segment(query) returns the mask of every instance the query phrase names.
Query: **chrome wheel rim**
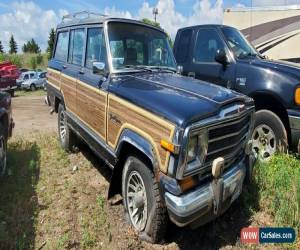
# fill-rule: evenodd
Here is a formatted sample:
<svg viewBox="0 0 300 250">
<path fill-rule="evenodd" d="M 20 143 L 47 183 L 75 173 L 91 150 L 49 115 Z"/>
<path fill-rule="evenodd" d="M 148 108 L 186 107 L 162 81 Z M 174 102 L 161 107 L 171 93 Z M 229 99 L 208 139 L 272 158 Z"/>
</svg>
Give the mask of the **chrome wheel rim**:
<svg viewBox="0 0 300 250">
<path fill-rule="evenodd" d="M 274 132 L 270 127 L 264 124 L 262 124 L 255 128 L 252 135 L 252 146 L 253 152 L 257 158 L 264 161 L 270 159 L 270 158 L 276 151 L 277 146 L 275 133 Z"/>
<path fill-rule="evenodd" d="M 60 136 L 62 143 L 65 140 L 66 132 L 65 118 L 65 114 L 63 110 L 60 114 L 59 123 L 59 130 Z"/>
<path fill-rule="evenodd" d="M 0 140 L 0 174 L 1 176 L 4 175 L 6 168 L 7 162 L 6 155 L 5 142 L 3 137 L 1 137 Z"/>
<path fill-rule="evenodd" d="M 145 228 L 147 220 L 148 207 L 147 200 L 147 196 L 145 186 L 143 180 L 141 176 L 137 171 L 134 171 L 130 173 L 130 174 L 127 181 L 127 195 L 126 195 L 128 210 L 130 218 L 131 221 L 136 230 L 141 231 Z"/>
</svg>

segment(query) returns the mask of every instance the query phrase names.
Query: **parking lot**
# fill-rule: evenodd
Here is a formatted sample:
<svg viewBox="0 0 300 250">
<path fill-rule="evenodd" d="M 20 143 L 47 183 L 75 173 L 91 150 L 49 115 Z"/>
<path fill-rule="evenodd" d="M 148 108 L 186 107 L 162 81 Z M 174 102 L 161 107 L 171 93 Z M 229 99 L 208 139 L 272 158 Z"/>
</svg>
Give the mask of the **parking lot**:
<svg viewBox="0 0 300 250">
<path fill-rule="evenodd" d="M 84 144 L 80 145 L 78 153 L 68 155 L 61 150 L 56 138 L 56 115 L 50 115 L 48 107 L 44 104 L 43 95 L 39 93 L 35 94 L 30 93 L 23 96 L 16 96 L 13 100 L 14 117 L 16 124 L 13 137 L 9 143 L 8 161 L 10 166 L 9 175 L 0 185 L 4 194 L 0 199 L 0 219 L 1 223 L 0 232 L 5 232 L 0 239 L 0 248 L 10 248 L 16 245 L 24 249 L 31 247 L 35 249 L 96 249 L 104 247 L 110 249 L 214 249 L 218 248 L 225 249 L 237 248 L 244 249 L 246 245 L 239 245 L 239 235 L 241 228 L 248 226 L 267 226 L 272 224 L 271 219 L 266 213 L 258 211 L 255 190 L 251 190 L 251 194 L 246 190 L 243 197 L 238 200 L 226 213 L 215 221 L 195 230 L 187 228 L 181 229 L 170 223 L 165 241 L 160 246 L 140 241 L 124 218 L 121 198 L 117 197 L 110 201 L 106 200 L 110 171 L 101 160 L 97 159 Z M 269 247 L 274 250 L 274 245 Z"/>
</svg>

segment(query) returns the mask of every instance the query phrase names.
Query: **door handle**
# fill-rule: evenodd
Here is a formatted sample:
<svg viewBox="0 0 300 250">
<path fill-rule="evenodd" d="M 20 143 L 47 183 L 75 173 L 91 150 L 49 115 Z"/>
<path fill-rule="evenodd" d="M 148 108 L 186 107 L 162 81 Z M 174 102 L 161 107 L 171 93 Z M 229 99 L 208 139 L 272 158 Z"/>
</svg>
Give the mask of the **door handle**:
<svg viewBox="0 0 300 250">
<path fill-rule="evenodd" d="M 68 67 L 65 65 L 62 66 L 64 70 L 65 69 Z"/>
<path fill-rule="evenodd" d="M 84 73 L 84 71 L 83 70 L 79 70 L 79 74 L 83 75 Z"/>
</svg>

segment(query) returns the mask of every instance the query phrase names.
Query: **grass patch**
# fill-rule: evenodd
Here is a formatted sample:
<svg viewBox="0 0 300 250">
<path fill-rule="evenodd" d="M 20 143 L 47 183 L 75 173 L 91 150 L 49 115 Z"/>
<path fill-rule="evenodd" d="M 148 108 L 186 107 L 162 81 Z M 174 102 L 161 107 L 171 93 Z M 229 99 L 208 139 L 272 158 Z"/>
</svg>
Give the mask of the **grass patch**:
<svg viewBox="0 0 300 250">
<path fill-rule="evenodd" d="M 270 213 L 274 219 L 274 226 L 286 226 L 298 228 L 300 227 L 300 161 L 291 155 L 276 155 L 268 163 L 259 163 L 255 170 L 255 178 L 259 189 L 260 197 L 260 207 Z"/>
<path fill-rule="evenodd" d="M 43 89 L 38 89 L 34 91 L 26 90 L 19 90 L 15 91 L 15 97 L 30 96 L 44 96 L 46 95 L 46 91 Z"/>
</svg>

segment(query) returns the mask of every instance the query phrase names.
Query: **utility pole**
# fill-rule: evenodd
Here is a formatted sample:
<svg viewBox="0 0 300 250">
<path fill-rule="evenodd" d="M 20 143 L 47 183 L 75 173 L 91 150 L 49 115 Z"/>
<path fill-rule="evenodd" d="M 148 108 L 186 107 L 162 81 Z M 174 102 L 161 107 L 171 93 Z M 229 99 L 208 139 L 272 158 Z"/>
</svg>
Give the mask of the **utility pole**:
<svg viewBox="0 0 300 250">
<path fill-rule="evenodd" d="M 156 18 L 158 14 L 158 8 L 156 7 L 153 8 L 153 13 L 155 21 L 156 24 Z"/>
</svg>

